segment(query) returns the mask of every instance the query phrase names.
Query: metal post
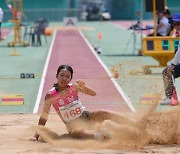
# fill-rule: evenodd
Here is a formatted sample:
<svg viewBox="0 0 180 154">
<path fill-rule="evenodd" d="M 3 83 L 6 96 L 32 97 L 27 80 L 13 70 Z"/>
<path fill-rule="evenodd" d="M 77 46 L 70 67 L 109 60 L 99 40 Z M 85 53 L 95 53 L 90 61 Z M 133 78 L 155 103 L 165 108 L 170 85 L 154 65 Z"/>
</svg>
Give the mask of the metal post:
<svg viewBox="0 0 180 154">
<path fill-rule="evenodd" d="M 156 27 L 157 22 L 156 11 L 156 0 L 153 0 L 153 8 L 154 22 L 154 36 L 157 36 L 157 25 Z"/>
<path fill-rule="evenodd" d="M 141 0 L 141 7 L 140 11 L 141 9 L 140 13 L 141 11 L 140 22 L 140 28 L 143 28 L 143 23 L 142 25 L 143 17 L 143 0 Z M 141 41 L 143 37 L 143 31 L 141 29 Z M 141 42 L 141 50 L 142 48 L 142 40 Z"/>
</svg>

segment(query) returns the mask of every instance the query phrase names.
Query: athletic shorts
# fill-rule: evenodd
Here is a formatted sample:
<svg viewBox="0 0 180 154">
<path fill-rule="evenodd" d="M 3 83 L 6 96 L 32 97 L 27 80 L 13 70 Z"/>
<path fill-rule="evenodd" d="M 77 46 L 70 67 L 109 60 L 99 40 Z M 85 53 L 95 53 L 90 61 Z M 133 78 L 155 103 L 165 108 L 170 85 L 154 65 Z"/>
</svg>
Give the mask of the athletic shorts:
<svg viewBox="0 0 180 154">
<path fill-rule="evenodd" d="M 173 71 L 174 78 L 176 78 L 180 77 L 180 64 L 177 64 L 174 69 L 174 73 Z"/>
<path fill-rule="evenodd" d="M 85 120 L 90 120 L 90 112 L 88 111 L 83 111 L 82 115 L 78 118 L 81 118 Z"/>
<path fill-rule="evenodd" d="M 88 111 L 83 111 L 82 115 L 79 117 L 78 118 L 66 123 L 66 127 L 68 132 L 71 133 L 72 131 L 77 125 L 76 125 L 78 121 L 77 120 L 79 119 L 85 122 L 85 121 L 89 121 L 90 119 L 90 112 Z"/>
</svg>

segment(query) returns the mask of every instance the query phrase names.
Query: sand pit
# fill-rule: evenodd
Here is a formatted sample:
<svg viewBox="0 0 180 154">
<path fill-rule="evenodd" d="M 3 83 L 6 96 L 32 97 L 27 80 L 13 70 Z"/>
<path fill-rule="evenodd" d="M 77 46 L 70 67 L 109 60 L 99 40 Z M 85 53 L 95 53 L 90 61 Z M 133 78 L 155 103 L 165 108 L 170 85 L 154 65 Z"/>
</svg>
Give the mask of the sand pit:
<svg viewBox="0 0 180 154">
<path fill-rule="evenodd" d="M 1 134 L 0 143 L 0 153 L 42 153 L 74 153 L 72 154 L 81 153 L 111 153 L 113 154 L 122 152 L 123 153 L 179 153 L 180 149 L 178 144 L 180 143 L 179 130 L 179 114 L 180 108 L 177 108 L 171 111 L 161 112 L 157 112 L 149 114 L 147 119 L 142 120 L 142 123 L 138 124 L 138 130 L 132 126 L 120 125 L 111 121 L 106 121 L 103 125 L 106 129 L 110 130 L 112 134 L 112 139 L 104 141 L 99 141 L 80 139 L 73 139 L 68 135 L 64 124 L 60 120 L 58 116 L 54 113 L 50 114 L 46 127 L 36 127 L 39 118 L 39 114 L 8 114 L 0 115 L 0 136 Z M 38 132 L 39 132 L 44 141 L 42 140 L 34 142 L 29 140 L 33 137 L 34 133 L 31 127 Z M 132 114 L 122 113 L 121 115 L 125 116 L 129 116 L 131 118 L 141 119 L 143 114 Z M 147 122 L 146 128 L 147 132 L 143 130 L 145 122 Z"/>
</svg>

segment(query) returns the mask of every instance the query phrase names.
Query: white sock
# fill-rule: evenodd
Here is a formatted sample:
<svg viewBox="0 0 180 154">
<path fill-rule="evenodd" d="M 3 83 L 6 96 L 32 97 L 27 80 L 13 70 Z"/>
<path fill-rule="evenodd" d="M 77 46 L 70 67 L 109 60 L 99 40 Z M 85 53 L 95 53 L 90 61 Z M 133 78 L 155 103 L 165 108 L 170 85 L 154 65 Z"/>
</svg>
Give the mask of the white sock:
<svg viewBox="0 0 180 154">
<path fill-rule="evenodd" d="M 103 136 L 100 132 L 96 131 L 95 133 L 94 131 L 94 139 L 96 140 L 100 140 Z"/>
</svg>

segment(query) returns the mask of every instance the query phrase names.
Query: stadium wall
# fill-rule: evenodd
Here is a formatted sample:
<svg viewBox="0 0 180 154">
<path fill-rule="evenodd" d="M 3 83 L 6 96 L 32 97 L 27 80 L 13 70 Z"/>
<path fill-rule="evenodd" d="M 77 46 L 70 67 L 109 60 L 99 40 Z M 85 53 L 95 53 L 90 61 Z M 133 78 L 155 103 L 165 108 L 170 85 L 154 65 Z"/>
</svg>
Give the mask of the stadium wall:
<svg viewBox="0 0 180 154">
<path fill-rule="evenodd" d="M 81 18 L 81 10 L 79 6 L 81 0 L 23 0 L 23 11 L 27 18 L 27 20 L 23 19 L 22 20 L 29 22 L 37 20 L 39 18 L 45 18 L 49 20 L 50 21 L 62 21 L 63 17 L 68 16 L 74 16 L 78 17 L 79 21 Z M 112 20 L 136 20 L 137 18 L 137 11 L 141 11 L 142 9 L 142 15 L 144 20 L 149 19 L 153 19 L 153 15 L 152 12 L 146 12 L 145 9 L 145 0 L 104 0 L 108 5 L 108 9 L 112 16 Z M 166 0 L 167 5 L 172 15 L 175 14 L 180 13 L 180 0 Z M 4 20 L 5 22 L 12 18 L 12 15 L 10 11 L 7 7 L 6 0 L 0 0 L 0 6 L 4 11 Z M 90 1 L 94 1 L 96 0 L 92 0 Z"/>
</svg>

